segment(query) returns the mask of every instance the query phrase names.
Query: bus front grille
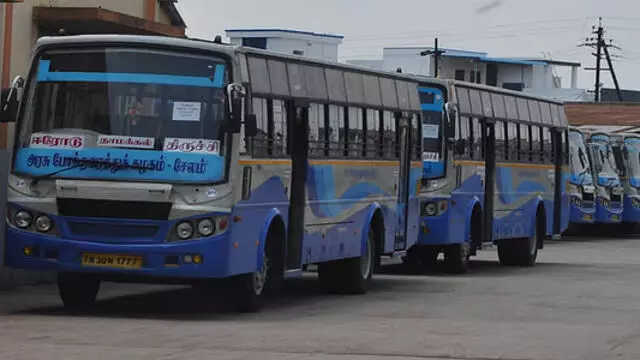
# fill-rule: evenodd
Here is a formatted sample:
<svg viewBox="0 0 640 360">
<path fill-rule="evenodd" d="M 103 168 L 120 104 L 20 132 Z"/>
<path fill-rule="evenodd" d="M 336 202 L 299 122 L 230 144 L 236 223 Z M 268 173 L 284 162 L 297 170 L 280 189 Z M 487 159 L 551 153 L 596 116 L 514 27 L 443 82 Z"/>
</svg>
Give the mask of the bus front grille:
<svg viewBox="0 0 640 360">
<path fill-rule="evenodd" d="M 582 198 L 584 202 L 593 202 L 594 200 L 594 194 L 592 193 L 583 193 L 583 194 Z"/>
<path fill-rule="evenodd" d="M 168 220 L 172 204 L 170 203 L 144 202 L 103 200 L 60 198 L 57 201 L 58 213 L 62 216 L 66 216 L 96 218 L 115 218 L 128 219 L 159 220 Z"/>
</svg>

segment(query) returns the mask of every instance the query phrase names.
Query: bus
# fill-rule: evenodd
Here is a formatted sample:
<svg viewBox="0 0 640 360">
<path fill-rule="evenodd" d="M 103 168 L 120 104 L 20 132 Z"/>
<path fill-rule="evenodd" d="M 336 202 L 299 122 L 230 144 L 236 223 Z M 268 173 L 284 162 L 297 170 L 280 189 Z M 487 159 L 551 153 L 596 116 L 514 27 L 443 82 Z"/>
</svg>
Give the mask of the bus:
<svg viewBox="0 0 640 360">
<path fill-rule="evenodd" d="M 569 132 L 569 151 L 570 179 L 567 187 L 567 191 L 570 201 L 570 224 L 567 233 L 573 233 L 580 229 L 580 226 L 587 224 L 593 224 L 595 220 L 595 189 L 593 181 L 592 168 L 584 133 L 578 128 L 570 127 Z"/>
<path fill-rule="evenodd" d="M 564 185 L 568 180 L 568 126 L 562 103 L 552 100 L 498 88 L 456 81 L 424 80 L 419 85 L 423 114 L 423 172 L 421 192 L 421 232 L 416 245 L 408 251 L 405 262 L 413 266 L 431 266 L 443 252 L 447 271 L 454 273 L 465 273 L 468 269 L 469 258 L 488 245 L 497 245 L 500 262 L 504 265 L 530 266 L 534 264 L 545 235 L 560 235 L 568 225 L 568 200 Z"/>
<path fill-rule="evenodd" d="M 611 139 L 614 157 L 624 191 L 623 200 L 623 210 L 622 214 L 623 230 L 627 232 L 631 232 L 635 230 L 640 223 L 640 194 L 638 189 L 640 188 L 640 134 L 630 133 L 616 133 L 611 135 Z"/>
<path fill-rule="evenodd" d="M 61 300 L 67 308 L 85 307 L 94 303 L 102 281 L 188 284 L 197 288 L 219 286 L 238 311 L 259 311 L 267 291 L 278 288 L 284 278 L 300 276 L 305 265 L 317 264 L 319 281 L 330 293 L 364 294 L 370 286 L 373 271 L 383 256 L 400 257 L 415 243 L 419 229 L 419 187 L 422 172 L 420 110 L 417 82 L 406 75 L 207 41 L 162 37 L 118 35 L 84 35 L 39 38 L 20 100 L 13 100 L 2 116 L 17 120 L 8 185 L 6 264 L 12 268 L 55 270 Z"/>
<path fill-rule="evenodd" d="M 593 176 L 596 189 L 596 208 L 594 225 L 620 224 L 622 221 L 624 189 L 621 184 L 611 142 L 611 138 L 608 133 L 597 131 L 588 131 L 587 142 L 590 155 L 590 159 L 593 167 Z"/>
</svg>

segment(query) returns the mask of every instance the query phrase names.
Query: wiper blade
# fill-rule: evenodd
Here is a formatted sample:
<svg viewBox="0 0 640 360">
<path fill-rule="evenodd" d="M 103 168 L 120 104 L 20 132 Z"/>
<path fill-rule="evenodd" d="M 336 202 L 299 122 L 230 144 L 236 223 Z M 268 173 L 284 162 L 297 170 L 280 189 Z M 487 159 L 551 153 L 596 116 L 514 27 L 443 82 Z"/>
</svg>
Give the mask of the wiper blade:
<svg viewBox="0 0 640 360">
<path fill-rule="evenodd" d="M 105 169 L 120 170 L 124 169 L 147 170 L 155 170 L 155 167 L 147 167 L 136 164 L 120 163 L 103 160 L 89 159 L 74 158 L 70 160 L 73 164 L 69 166 L 62 169 L 57 170 L 53 172 L 38 176 L 33 177 L 33 185 L 36 185 L 39 181 L 48 179 L 63 172 L 75 169 L 84 166 L 94 167 L 105 166 Z"/>
</svg>

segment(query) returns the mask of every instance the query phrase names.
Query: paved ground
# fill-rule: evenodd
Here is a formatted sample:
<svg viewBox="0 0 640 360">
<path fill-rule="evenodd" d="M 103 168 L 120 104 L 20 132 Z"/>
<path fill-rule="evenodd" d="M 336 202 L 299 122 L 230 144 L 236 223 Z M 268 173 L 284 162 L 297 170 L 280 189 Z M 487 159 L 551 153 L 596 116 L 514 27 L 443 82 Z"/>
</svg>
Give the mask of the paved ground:
<svg viewBox="0 0 640 360">
<path fill-rule="evenodd" d="M 537 359 L 563 360 L 580 359 L 640 359 L 640 240 L 590 240 L 549 244 L 541 255 L 541 264 L 531 269 L 503 268 L 497 265 L 495 252 L 486 253 L 476 261 L 468 276 L 447 276 L 436 273 L 423 276 L 406 276 L 396 267 L 389 268 L 390 274 L 378 275 L 375 289 L 366 296 L 344 297 L 319 294 L 313 277 L 293 281 L 279 301 L 259 314 L 237 315 L 200 302 L 190 290 L 117 285 L 111 286 L 102 293 L 103 300 L 89 314 L 68 315 L 61 310 L 55 289 L 48 287 L 34 287 L 0 294 L 0 359 L 20 360 L 25 359 L 230 359 L 358 359 L 423 359 L 514 360 Z"/>
</svg>

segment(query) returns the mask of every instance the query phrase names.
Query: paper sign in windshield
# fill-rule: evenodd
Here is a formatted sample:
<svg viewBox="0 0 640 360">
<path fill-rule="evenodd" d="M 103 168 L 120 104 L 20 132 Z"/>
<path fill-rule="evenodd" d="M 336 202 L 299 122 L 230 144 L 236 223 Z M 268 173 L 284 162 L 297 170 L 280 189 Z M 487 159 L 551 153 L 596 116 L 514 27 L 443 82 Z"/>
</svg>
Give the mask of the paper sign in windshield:
<svg viewBox="0 0 640 360">
<path fill-rule="evenodd" d="M 440 156 L 439 153 L 435 152 L 423 152 L 422 156 L 422 160 L 428 162 L 437 162 L 440 160 Z"/>
<path fill-rule="evenodd" d="M 203 154 L 218 155 L 220 151 L 220 142 L 217 140 L 199 139 L 177 138 L 166 138 L 164 142 L 164 146 L 163 150 L 167 152 L 201 153 Z"/>
<path fill-rule="evenodd" d="M 423 124 L 422 127 L 422 132 L 423 138 L 428 138 L 435 139 L 439 138 L 439 125 L 433 124 Z"/>
<path fill-rule="evenodd" d="M 173 102 L 173 115 L 172 119 L 175 121 L 200 121 L 201 109 L 201 102 Z"/>
<path fill-rule="evenodd" d="M 155 138 L 145 137 L 136 137 L 113 135 L 99 135 L 97 142 L 98 147 L 108 147 L 125 148 L 148 149 L 153 149 L 155 144 Z"/>
<path fill-rule="evenodd" d="M 68 149 L 82 149 L 85 145 L 85 137 L 81 135 L 53 134 L 37 133 L 32 133 L 30 140 L 30 148 L 45 148 Z"/>
</svg>

